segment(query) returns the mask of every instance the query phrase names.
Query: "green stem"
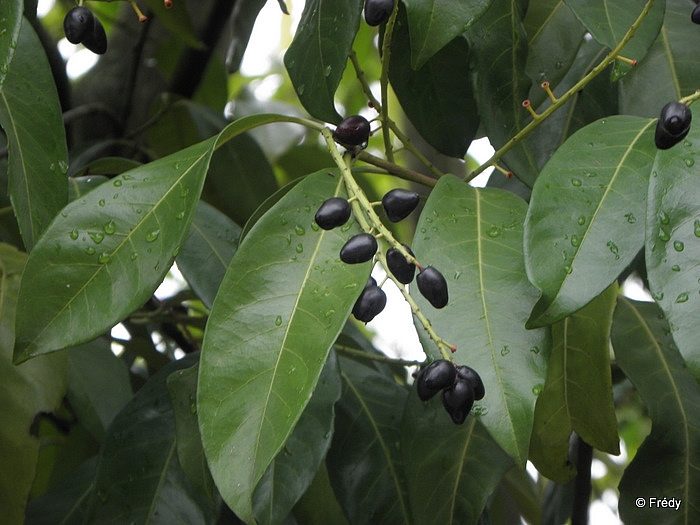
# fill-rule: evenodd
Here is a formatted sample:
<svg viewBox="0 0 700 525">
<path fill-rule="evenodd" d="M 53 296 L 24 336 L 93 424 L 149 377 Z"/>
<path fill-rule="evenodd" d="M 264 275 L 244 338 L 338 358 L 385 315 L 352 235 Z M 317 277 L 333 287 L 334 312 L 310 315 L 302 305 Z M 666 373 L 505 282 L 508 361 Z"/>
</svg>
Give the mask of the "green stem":
<svg viewBox="0 0 700 525">
<path fill-rule="evenodd" d="M 334 349 L 339 352 L 352 357 L 356 357 L 402 366 L 421 366 L 426 363 L 421 361 L 406 360 L 390 357 L 383 354 L 373 354 L 368 352 L 343 345 L 335 344 Z"/>
<path fill-rule="evenodd" d="M 496 164 L 503 156 L 528 135 L 553 113 L 565 104 L 608 66 L 612 62 L 618 57 L 622 49 L 630 40 L 653 6 L 654 0 L 648 0 L 642 11 L 617 46 L 596 66 L 578 82 L 514 136 L 487 161 L 469 174 L 463 181 L 468 182 L 472 180 L 487 168 Z"/>
<path fill-rule="evenodd" d="M 382 103 L 380 112 L 382 124 L 382 132 L 386 157 L 389 162 L 394 163 L 394 156 L 391 141 L 391 128 L 388 124 L 389 120 L 388 84 L 389 86 L 388 72 L 391 53 L 391 42 L 395 23 L 398 12 L 398 2 L 395 2 L 393 11 L 388 20 L 385 27 L 382 47 L 380 85 Z"/>
</svg>

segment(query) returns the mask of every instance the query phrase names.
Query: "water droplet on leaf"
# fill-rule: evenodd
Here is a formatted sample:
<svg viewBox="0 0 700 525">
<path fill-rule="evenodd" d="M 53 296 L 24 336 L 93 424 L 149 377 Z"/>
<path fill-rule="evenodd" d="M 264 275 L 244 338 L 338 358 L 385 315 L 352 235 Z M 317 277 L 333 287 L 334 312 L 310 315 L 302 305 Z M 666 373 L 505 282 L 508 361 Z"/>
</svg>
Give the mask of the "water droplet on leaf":
<svg viewBox="0 0 700 525">
<path fill-rule="evenodd" d="M 146 241 L 149 242 L 153 242 L 157 240 L 160 234 L 160 231 L 161 230 L 157 229 L 150 232 L 146 235 Z"/>
<path fill-rule="evenodd" d="M 678 252 L 680 252 L 684 250 L 684 243 L 681 241 L 674 241 L 673 245 L 674 249 Z"/>
<path fill-rule="evenodd" d="M 90 232 L 89 235 L 93 241 L 97 244 L 100 244 L 103 240 L 105 235 L 101 232 Z"/>
<path fill-rule="evenodd" d="M 72 240 L 77 240 L 79 236 L 79 233 L 77 229 L 75 229 L 71 231 L 69 235 Z"/>
<path fill-rule="evenodd" d="M 678 303 L 683 303 L 687 302 L 689 298 L 689 294 L 686 292 L 682 292 L 684 293 L 679 294 L 676 299 L 675 302 Z"/>
</svg>

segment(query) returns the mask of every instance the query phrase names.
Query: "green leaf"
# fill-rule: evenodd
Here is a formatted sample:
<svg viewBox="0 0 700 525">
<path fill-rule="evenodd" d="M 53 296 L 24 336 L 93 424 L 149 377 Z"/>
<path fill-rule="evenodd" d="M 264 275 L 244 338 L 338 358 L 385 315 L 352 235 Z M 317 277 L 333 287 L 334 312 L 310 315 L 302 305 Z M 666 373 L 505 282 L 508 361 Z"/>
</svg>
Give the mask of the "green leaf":
<svg viewBox="0 0 700 525">
<path fill-rule="evenodd" d="M 471 91 L 468 50 L 468 44 L 464 38 L 455 38 L 423 64 L 417 71 L 411 67 L 411 49 L 405 11 L 401 6 L 391 42 L 391 59 L 389 63 L 389 79 L 404 111 L 423 138 L 439 152 L 452 157 L 461 158 L 465 155 L 468 147 L 476 134 L 479 123 L 475 102 Z"/>
<path fill-rule="evenodd" d="M 45 356 L 32 362 L 16 366 L 12 362 L 15 309 L 20 279 L 26 259 L 25 254 L 6 244 L 0 242 L 0 382 L 2 386 L 0 390 L 0 449 L 4 451 L 0 473 L 0 506 L 3 510 L 3 520 L 11 524 L 24 522 L 25 505 L 33 484 L 41 442 L 28 432 L 38 412 L 53 412 L 61 405 L 66 386 L 66 359 L 63 355 Z"/>
<path fill-rule="evenodd" d="M 229 45 L 226 56 L 226 65 L 228 73 L 231 74 L 238 72 L 250 39 L 256 19 L 267 0 L 242 0 L 237 2 L 234 6 L 231 18 L 231 31 Z"/>
<path fill-rule="evenodd" d="M 569 445 L 571 433 L 575 432 L 588 444 L 597 449 L 613 454 L 619 454 L 619 440 L 617 432 L 617 423 L 613 401 L 609 353 L 609 335 L 618 287 L 614 284 L 580 311 L 552 325 L 552 350 L 548 363 L 547 379 L 535 409 L 535 420 L 530 448 L 530 458 L 541 474 L 558 483 L 565 484 L 576 474 L 569 457 Z"/>
<path fill-rule="evenodd" d="M 474 90 L 480 117 L 491 144 L 497 149 L 503 146 L 529 122 L 530 116 L 521 104 L 528 97 L 531 81 L 525 73 L 527 54 L 527 40 L 522 23 L 527 5 L 524 0 L 494 0 L 486 14 L 465 33 L 470 46 L 472 61 Z M 538 173 L 537 163 L 527 144 L 522 141 L 502 158 L 515 175 L 531 188 Z"/>
<path fill-rule="evenodd" d="M 625 113 L 648 117 L 658 117 L 661 108 L 668 102 L 694 93 L 700 84 L 700 70 L 697 66 L 697 50 L 700 46 L 700 35 L 695 24 L 688 23 L 692 6 L 687 0 L 666 0 L 664 24 L 655 42 L 643 60 L 622 79 L 621 102 L 621 110 Z"/>
<path fill-rule="evenodd" d="M 229 264 L 237 248 L 241 232 L 241 228 L 225 215 L 207 203 L 200 201 L 197 206 L 190 230 L 180 250 L 176 259 L 179 269 L 193 290 L 206 306 L 210 308 Z"/>
<path fill-rule="evenodd" d="M 627 468 L 619 486 L 620 494 L 619 508 L 622 519 L 627 523 L 650 525 L 661 523 L 676 524 L 697 523 L 700 518 L 700 509 L 697 498 L 700 487 L 700 387 L 687 368 L 670 335 L 668 322 L 655 304 L 638 302 L 620 297 L 613 322 L 612 341 L 619 366 L 634 385 L 647 405 L 652 422 L 652 430 Z M 660 503 L 663 498 L 680 500 L 680 506 L 677 510 L 656 506 L 652 499 Z M 639 497 L 645 504 L 641 507 L 635 502 Z"/>
<path fill-rule="evenodd" d="M 182 2 L 174 1 L 171 7 L 165 8 L 163 0 L 144 0 L 150 11 L 150 15 L 156 18 L 171 34 L 177 40 L 186 44 L 190 47 L 196 49 L 203 49 L 204 47 L 195 34 L 192 24 L 192 19 L 187 9 L 187 2 Z"/>
<path fill-rule="evenodd" d="M 284 56 L 284 63 L 300 101 L 306 110 L 314 117 L 327 122 L 338 123 L 341 119 L 334 106 L 334 96 L 343 74 L 354 39 L 359 27 L 363 2 L 359 0 L 342 1 L 330 0 L 307 0 L 294 38 Z"/>
<path fill-rule="evenodd" d="M 217 514 L 217 505 L 202 492 L 195 490 L 179 463 L 176 450 L 175 421 L 166 382 L 168 375 L 179 369 L 190 367 L 196 362 L 197 355 L 192 354 L 163 368 L 147 382 L 117 416 L 110 427 L 101 450 L 95 475 L 95 486 L 87 523 L 103 524 L 136 523 L 180 523 L 197 524 L 212 523 Z"/>
<path fill-rule="evenodd" d="M 349 359 L 340 359 L 343 382 L 342 396 L 336 407 L 336 427 L 327 461 L 329 475 L 335 494 L 351 524 L 408 524 L 413 522 L 408 502 L 400 447 L 401 433 L 401 408 L 405 402 L 408 391 L 391 377 L 380 373 L 372 366 Z"/>
<path fill-rule="evenodd" d="M 578 131 L 560 147 L 543 169 L 534 187 L 525 225 L 525 258 L 529 279 L 543 292 L 529 319 L 528 326 L 540 326 L 554 322 L 578 310 L 609 286 L 628 265 L 643 245 L 646 189 L 655 151 L 653 140 L 653 120 L 619 115 L 600 120 Z"/>
<path fill-rule="evenodd" d="M 594 38 L 601 44 L 611 49 L 618 45 L 644 8 L 648 0 L 564 0 Z M 663 23 L 665 6 L 665 1 L 654 2 L 649 12 L 635 32 L 633 37 L 625 46 L 622 51 L 623 55 L 631 59 L 641 60 L 655 41 Z M 627 66 L 623 69 L 618 67 L 616 77 L 631 69 Z"/>
<path fill-rule="evenodd" d="M 652 295 L 667 316 L 675 342 L 694 375 L 700 379 L 700 351 L 698 345 L 700 330 L 698 320 L 700 313 L 700 287 L 698 272 L 700 265 L 700 191 L 696 163 L 700 163 L 700 132 L 696 126 L 684 141 L 670 149 L 657 153 L 650 181 L 646 220 L 646 246 L 645 251 L 649 285 Z"/>
<path fill-rule="evenodd" d="M 23 0 L 8 0 L 1 3 L 0 8 L 0 18 L 3 22 L 3 30 L 0 34 L 0 66 L 0 88 L 1 88 L 14 56 L 15 51 L 18 45 L 19 36 L 22 20 Z"/>
<path fill-rule="evenodd" d="M 65 175 L 67 171 L 67 152 L 60 106 L 51 70 L 40 41 L 29 23 L 25 19 L 22 23 L 18 41 L 11 35 L 12 42 L 17 42 L 17 48 L 6 72 L 4 82 L 0 83 L 0 125 L 7 135 L 9 153 L 8 180 L 8 190 L 26 249 L 31 250 L 52 219 L 67 202 L 68 188 Z"/>
<path fill-rule="evenodd" d="M 332 489 L 325 463 L 322 463 L 312 483 L 299 502 L 294 508 L 294 516 L 298 522 L 307 525 L 326 525 L 330 524 L 339 525 L 349 525 L 345 517 Z"/>
<path fill-rule="evenodd" d="M 68 386 L 66 397 L 79 420 L 98 442 L 102 441 L 106 430 L 116 415 L 132 397 L 132 391 L 128 369 L 122 361 L 112 353 L 108 339 L 99 339 L 81 346 L 70 348 L 67 353 L 68 375 Z"/>
<path fill-rule="evenodd" d="M 485 385 L 486 397 L 475 405 L 474 412 L 498 444 L 523 468 L 527 459 L 535 402 L 545 380 L 545 355 L 548 349 L 548 334 L 546 330 L 527 330 L 524 325 L 536 297 L 536 289 L 528 282 L 523 262 L 523 247 L 522 226 L 527 206 L 520 198 L 499 189 L 476 189 L 449 175 L 441 178 L 429 196 L 416 228 L 413 250 L 423 266 L 432 265 L 444 275 L 448 283 L 449 303 L 443 310 L 435 311 L 424 298 L 415 295 L 416 301 L 430 320 L 439 336 L 456 345 L 455 362 L 469 365 L 479 373 Z M 427 353 L 435 355 L 435 348 L 431 342 L 424 345 Z"/>
<path fill-rule="evenodd" d="M 457 0 L 405 0 L 411 39 L 411 61 L 413 69 L 418 69 L 424 65 L 428 59 L 474 24 L 480 23 L 479 19 L 487 10 L 493 0 L 476 0 L 468 2 Z"/>
<path fill-rule="evenodd" d="M 320 231 L 313 221 L 314 212 L 324 200 L 334 195 L 344 195 L 342 181 L 337 171 L 322 170 L 305 178 L 271 208 L 251 229 L 241 243 L 228 269 L 212 308 L 204 338 L 198 388 L 198 410 L 203 443 L 213 476 L 224 499 L 239 517 L 249 523 L 254 519 L 251 498 L 256 484 L 286 441 L 310 398 L 331 345 L 340 331 L 370 271 L 370 264 L 346 265 L 339 261 L 338 252 L 348 237 L 360 230 L 354 222 L 333 231 Z"/>
<path fill-rule="evenodd" d="M 401 431 L 401 453 L 406 469 L 406 476 L 414 523 L 422 525 L 456 523 L 466 525 L 478 523 L 487 501 L 504 475 L 513 465 L 512 459 L 495 443 L 477 417 L 469 417 L 463 425 L 455 425 L 443 409 L 440 394 L 425 404 L 412 392 L 406 402 Z"/>
<path fill-rule="evenodd" d="M 258 524 L 281 524 L 312 482 L 322 462 L 331 443 L 335 410 L 334 406 L 341 393 L 341 382 L 335 353 L 331 352 L 321 373 L 315 390 L 283 450 L 279 452 L 264 474 L 257 486 L 253 495 L 253 503 Z"/>
<path fill-rule="evenodd" d="M 213 138 L 172 155 L 126 172 L 67 205 L 46 232 L 30 255 L 21 285 L 18 306 L 15 360 L 21 362 L 31 357 L 91 340 L 110 328 L 134 310 L 146 302 L 168 271 L 189 227 L 217 137 Z"/>
</svg>

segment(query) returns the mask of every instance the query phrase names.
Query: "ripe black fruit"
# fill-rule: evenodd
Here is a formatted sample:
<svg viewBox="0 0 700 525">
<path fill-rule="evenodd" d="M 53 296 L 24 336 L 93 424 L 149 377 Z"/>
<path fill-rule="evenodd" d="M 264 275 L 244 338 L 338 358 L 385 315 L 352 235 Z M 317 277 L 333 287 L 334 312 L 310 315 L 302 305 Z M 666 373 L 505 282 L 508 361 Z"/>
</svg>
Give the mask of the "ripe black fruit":
<svg viewBox="0 0 700 525">
<path fill-rule="evenodd" d="M 700 24 L 700 4 L 699 3 L 693 10 L 691 14 L 691 21 L 696 24 Z"/>
<path fill-rule="evenodd" d="M 94 26 L 94 14 L 88 9 L 81 6 L 77 6 L 68 11 L 63 22 L 64 32 L 67 40 L 73 44 L 78 44 L 82 42 L 88 32 L 90 32 Z"/>
<path fill-rule="evenodd" d="M 370 26 L 377 26 L 386 22 L 389 18 L 394 8 L 394 0 L 366 0 L 364 6 L 364 15 L 366 23 Z"/>
<path fill-rule="evenodd" d="M 680 102 L 674 101 L 668 103 L 662 108 L 658 122 L 655 131 L 655 144 L 658 149 L 666 150 L 670 148 L 682 140 L 688 134 L 692 118 L 692 112 L 688 106 Z"/>
<path fill-rule="evenodd" d="M 446 281 L 444 277 L 438 270 L 431 266 L 427 266 L 420 271 L 416 279 L 419 291 L 435 308 L 442 308 L 448 304 L 448 290 Z"/>
<path fill-rule="evenodd" d="M 466 381 L 470 385 L 472 389 L 474 400 L 481 400 L 485 395 L 485 390 L 483 382 L 479 375 L 475 370 L 468 366 L 464 365 L 457 367 L 457 377 L 462 380 Z"/>
<path fill-rule="evenodd" d="M 456 377 L 456 370 L 454 364 L 447 360 L 441 359 L 432 362 L 425 367 L 421 369 L 416 378 L 416 388 L 418 396 L 422 401 L 426 401 L 431 398 L 438 392 L 453 385 Z"/>
<path fill-rule="evenodd" d="M 324 201 L 315 214 L 315 221 L 323 230 L 330 230 L 346 223 L 350 217 L 351 209 L 349 202 L 345 198 L 337 197 L 333 197 Z"/>
<path fill-rule="evenodd" d="M 382 199 L 382 205 L 390 221 L 394 222 L 398 222 L 407 217 L 417 206 L 420 199 L 418 194 L 412 191 L 400 188 L 396 188 L 386 193 Z"/>
<path fill-rule="evenodd" d="M 365 287 L 355 303 L 352 312 L 356 319 L 365 323 L 369 322 L 385 308 L 387 299 L 385 292 L 379 287 L 374 279 L 370 276 Z"/>
<path fill-rule="evenodd" d="M 378 246 L 377 242 L 374 236 L 368 233 L 360 233 L 350 238 L 340 250 L 340 259 L 344 262 L 350 264 L 354 264 L 366 262 L 372 259 L 377 250 Z"/>
<path fill-rule="evenodd" d="M 93 29 L 86 34 L 82 42 L 85 47 L 96 54 L 104 54 L 107 49 L 107 37 L 104 28 L 99 20 L 95 16 L 94 18 Z"/>
<path fill-rule="evenodd" d="M 396 248 L 391 248 L 386 253 L 386 258 L 388 269 L 398 281 L 404 284 L 408 284 L 413 281 L 415 270 L 415 264 L 409 263 L 405 257 Z M 413 255 L 413 253 L 407 245 L 402 244 L 409 254 Z"/>
<path fill-rule="evenodd" d="M 474 402 L 474 396 L 472 388 L 467 381 L 458 378 L 454 383 L 452 387 L 445 389 L 442 397 L 443 405 L 455 424 L 463 424 L 472 407 Z"/>
<path fill-rule="evenodd" d="M 333 133 L 333 139 L 340 144 L 346 147 L 356 147 L 365 145 L 369 139 L 370 129 L 370 124 L 365 118 L 359 115 L 354 115 L 346 118 L 337 126 Z"/>
</svg>

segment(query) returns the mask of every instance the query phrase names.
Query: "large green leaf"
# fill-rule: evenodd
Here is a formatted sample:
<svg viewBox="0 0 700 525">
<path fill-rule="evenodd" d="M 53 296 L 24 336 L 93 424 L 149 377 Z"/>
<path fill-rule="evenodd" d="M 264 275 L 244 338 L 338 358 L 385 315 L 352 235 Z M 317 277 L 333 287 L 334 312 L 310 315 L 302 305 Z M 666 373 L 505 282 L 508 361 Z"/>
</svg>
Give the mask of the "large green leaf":
<svg viewBox="0 0 700 525">
<path fill-rule="evenodd" d="M 66 387 L 66 355 L 45 356 L 32 362 L 16 366 L 12 362 L 15 309 L 20 279 L 26 259 L 25 254 L 6 244 L 0 242 L 0 385 L 0 407 L 0 448 L 3 452 L 0 473 L 0 506 L 3 510 L 3 521 L 11 525 L 24 523 L 24 510 L 34 479 L 41 442 L 30 433 L 30 428 L 38 412 L 52 412 L 60 406 Z"/>
<path fill-rule="evenodd" d="M 477 417 L 469 417 L 463 425 L 455 426 L 443 409 L 439 395 L 427 403 L 421 402 L 413 391 L 407 400 L 402 423 L 401 452 L 405 469 L 412 514 L 414 522 L 421 525 L 434 525 L 458 523 L 462 525 L 477 524 L 486 503 L 507 470 L 513 466 L 513 461 L 493 440 Z"/>
<path fill-rule="evenodd" d="M 491 4 L 492 0 L 477 0 L 466 2 L 459 0 L 406 0 L 405 3 L 408 14 L 408 20 L 411 38 L 410 54 L 413 68 L 417 69 L 423 66 L 427 60 L 455 38 L 463 33 L 474 24 L 478 23 L 479 19 Z"/>
<path fill-rule="evenodd" d="M 68 187 L 65 175 L 68 167 L 65 137 L 59 101 L 50 67 L 40 41 L 29 23 L 23 20 L 17 41 L 12 27 L 9 28 L 11 43 L 17 43 L 12 62 L 2 66 L 6 71 L 4 82 L 0 82 L 0 125 L 7 135 L 9 152 L 8 181 L 8 190 L 25 246 L 31 250 L 52 219 L 67 202 Z"/>
<path fill-rule="evenodd" d="M 334 0 L 307 0 L 293 40 L 284 56 L 284 64 L 301 103 L 311 115 L 323 121 L 337 123 L 341 118 L 335 109 L 334 96 L 343 74 L 352 45 L 359 26 L 363 4 L 361 0 L 338 1 Z"/>
<path fill-rule="evenodd" d="M 0 86 L 2 86 L 17 47 L 22 20 L 23 0 L 7 0 L 0 3 L 0 18 L 3 30 L 0 33 L 0 64 Z"/>
<path fill-rule="evenodd" d="M 341 394 L 341 381 L 335 354 L 331 352 L 322 371 L 313 394 L 292 433 L 287 441 L 283 450 L 279 452 L 264 474 L 257 486 L 253 495 L 253 503 L 258 524 L 281 524 L 312 482 L 322 462 L 331 443 L 335 416 L 334 406 Z"/>
<path fill-rule="evenodd" d="M 655 152 L 653 141 L 653 121 L 630 116 L 614 116 L 590 124 L 573 135 L 560 147 L 543 169 L 534 187 L 525 225 L 525 258 L 529 279 L 542 291 L 542 296 L 533 310 L 527 326 L 540 326 L 554 322 L 580 309 L 613 282 L 640 250 L 644 241 L 643 219 L 645 215 L 646 187 Z"/>
<path fill-rule="evenodd" d="M 700 322 L 700 285 L 698 271 L 700 264 L 700 189 L 696 164 L 700 165 L 700 131 L 696 126 L 683 142 L 668 150 L 658 152 L 651 176 L 646 219 L 646 260 L 649 284 L 653 296 L 667 316 L 675 342 L 694 375 L 700 379 Z"/>
<path fill-rule="evenodd" d="M 283 196 L 252 228 L 241 243 L 228 269 L 213 305 L 204 338 L 198 388 L 198 411 L 204 447 L 213 476 L 224 499 L 240 518 L 250 523 L 253 519 L 251 497 L 257 483 L 292 431 L 312 393 L 331 345 L 342 327 L 369 273 L 370 264 L 346 265 L 339 261 L 338 252 L 348 237 L 359 230 L 354 222 L 333 231 L 321 231 L 313 220 L 315 210 L 328 197 L 345 194 L 338 171 L 323 170 L 309 176 Z"/>
<path fill-rule="evenodd" d="M 612 315 L 616 300 L 617 286 L 613 285 L 580 311 L 556 323 L 552 328 L 552 351 L 548 364 L 547 379 L 536 405 L 534 426 L 529 456 L 541 474 L 552 480 L 562 484 L 566 483 L 576 474 L 569 456 L 570 433 L 575 432 L 588 444 L 597 449 L 613 454 L 619 454 L 619 443 L 612 391 L 609 351 L 609 338 Z"/>
<path fill-rule="evenodd" d="M 370 364 L 361 363 L 350 359 L 341 359 L 341 373 L 343 380 L 343 388 L 341 398 L 337 405 L 336 426 L 332 445 L 327 458 L 329 475 L 335 494 L 351 524 L 409 524 L 413 522 L 410 512 L 400 446 L 401 434 L 401 411 L 408 393 L 407 389 L 396 382 L 393 377 L 382 374 Z"/>
<path fill-rule="evenodd" d="M 411 65 L 409 33 L 404 9 L 400 8 L 391 43 L 391 58 L 389 68 L 389 78 L 403 109 L 417 130 L 426 141 L 441 153 L 462 159 L 475 135 L 479 124 L 476 106 L 471 89 L 468 56 L 468 44 L 464 38 L 455 38 L 423 64 L 419 69 L 414 70 Z"/>
<path fill-rule="evenodd" d="M 523 263 L 522 228 L 527 206 L 519 197 L 498 189 L 475 189 L 452 176 L 443 176 L 432 191 L 419 220 L 412 248 L 422 265 L 432 265 L 442 272 L 448 283 L 450 301 L 444 310 L 436 311 L 420 296 L 415 299 L 428 317 L 439 335 L 457 346 L 454 361 L 473 367 L 482 377 L 486 390 L 486 397 L 475 405 L 475 412 L 496 442 L 523 468 L 527 459 L 535 402 L 545 380 L 545 356 L 549 344 L 546 330 L 527 330 L 524 325 L 538 293 L 528 281 Z M 435 352 L 432 343 L 426 343 L 426 352 Z"/>
<path fill-rule="evenodd" d="M 700 387 L 688 370 L 670 335 L 668 322 L 655 304 L 636 302 L 620 297 L 614 318 L 612 340 L 618 364 L 637 389 L 647 405 L 652 422 L 652 430 L 627 468 L 620 484 L 620 513 L 625 522 L 642 525 L 671 524 L 695 524 L 700 520 L 700 504 L 697 499 L 700 489 Z M 660 501 L 672 498 L 681 503 L 677 510 L 662 506 Z"/>
<path fill-rule="evenodd" d="M 694 5 L 687 0 L 666 0 L 666 6 L 664 24 L 655 42 L 644 59 L 628 74 L 622 79 L 621 108 L 624 113 L 650 117 L 657 117 L 663 105 L 670 101 L 692 94 L 700 85 L 700 70 L 697 66 L 697 50 L 700 46 L 700 32 L 695 24 L 689 23 L 689 17 Z"/>
</svg>

